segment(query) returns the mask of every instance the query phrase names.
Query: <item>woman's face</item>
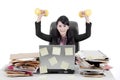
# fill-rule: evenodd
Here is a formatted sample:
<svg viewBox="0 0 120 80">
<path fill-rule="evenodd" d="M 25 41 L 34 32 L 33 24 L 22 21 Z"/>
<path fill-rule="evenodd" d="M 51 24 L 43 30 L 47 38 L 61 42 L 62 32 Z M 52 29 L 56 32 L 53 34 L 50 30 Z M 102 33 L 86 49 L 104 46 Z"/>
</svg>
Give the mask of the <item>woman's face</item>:
<svg viewBox="0 0 120 80">
<path fill-rule="evenodd" d="M 57 28 L 57 29 L 62 37 L 65 37 L 68 29 L 69 29 L 69 26 L 68 25 L 64 25 L 61 21 L 58 21 Z"/>
</svg>

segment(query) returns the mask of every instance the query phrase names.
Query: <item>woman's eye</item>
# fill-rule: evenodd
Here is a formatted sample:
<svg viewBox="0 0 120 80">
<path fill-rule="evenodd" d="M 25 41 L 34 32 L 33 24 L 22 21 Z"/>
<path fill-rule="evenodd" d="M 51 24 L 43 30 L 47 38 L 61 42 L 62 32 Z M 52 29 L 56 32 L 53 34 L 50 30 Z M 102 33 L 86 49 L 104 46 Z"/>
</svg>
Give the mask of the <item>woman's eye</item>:
<svg viewBox="0 0 120 80">
<path fill-rule="evenodd" d="M 58 26 L 61 27 L 61 25 Z"/>
<path fill-rule="evenodd" d="M 63 26 L 66 27 L 66 25 Z"/>
</svg>

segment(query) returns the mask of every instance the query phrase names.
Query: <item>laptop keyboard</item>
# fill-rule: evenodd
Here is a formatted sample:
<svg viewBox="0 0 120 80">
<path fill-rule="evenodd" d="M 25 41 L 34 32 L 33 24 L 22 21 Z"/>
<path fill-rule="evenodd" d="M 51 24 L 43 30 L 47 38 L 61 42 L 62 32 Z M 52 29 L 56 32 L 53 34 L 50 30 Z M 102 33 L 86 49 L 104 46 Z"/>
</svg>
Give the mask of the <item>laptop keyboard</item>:
<svg viewBox="0 0 120 80">
<path fill-rule="evenodd" d="M 48 75 L 49 73 L 52 74 L 57 74 L 55 73 L 60 74 L 72 74 L 76 71 L 69 69 L 66 70 L 62 69 L 48 69 Z"/>
</svg>

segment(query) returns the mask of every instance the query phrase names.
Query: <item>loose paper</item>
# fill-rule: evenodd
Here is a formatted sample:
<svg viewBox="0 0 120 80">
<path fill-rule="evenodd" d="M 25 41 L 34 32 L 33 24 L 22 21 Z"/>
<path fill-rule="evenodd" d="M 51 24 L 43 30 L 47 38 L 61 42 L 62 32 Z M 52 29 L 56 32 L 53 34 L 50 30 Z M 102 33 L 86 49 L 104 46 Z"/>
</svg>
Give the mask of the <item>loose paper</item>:
<svg viewBox="0 0 120 80">
<path fill-rule="evenodd" d="M 49 62 L 51 66 L 53 66 L 58 63 L 58 62 L 55 56 L 53 57 L 48 59 Z"/>
<path fill-rule="evenodd" d="M 103 52 L 96 50 L 98 51 L 94 50 L 88 50 L 84 51 L 85 50 L 81 51 L 80 57 L 81 56 L 82 56 L 88 60 L 99 59 L 104 59 L 108 57 L 102 53 Z"/>
<path fill-rule="evenodd" d="M 47 66 L 40 66 L 40 73 L 47 73 Z"/>
<path fill-rule="evenodd" d="M 73 55 L 73 48 L 65 48 L 65 55 L 69 56 L 67 55 Z"/>
<path fill-rule="evenodd" d="M 41 48 L 40 51 L 40 56 L 45 56 L 49 54 L 47 48 L 45 47 L 43 48 Z"/>
<path fill-rule="evenodd" d="M 69 63 L 65 61 L 62 61 L 61 65 L 60 66 L 61 68 L 67 70 L 69 66 Z"/>
<path fill-rule="evenodd" d="M 61 51 L 61 48 L 59 47 L 53 47 L 53 49 L 52 54 L 55 55 L 60 55 Z"/>
</svg>

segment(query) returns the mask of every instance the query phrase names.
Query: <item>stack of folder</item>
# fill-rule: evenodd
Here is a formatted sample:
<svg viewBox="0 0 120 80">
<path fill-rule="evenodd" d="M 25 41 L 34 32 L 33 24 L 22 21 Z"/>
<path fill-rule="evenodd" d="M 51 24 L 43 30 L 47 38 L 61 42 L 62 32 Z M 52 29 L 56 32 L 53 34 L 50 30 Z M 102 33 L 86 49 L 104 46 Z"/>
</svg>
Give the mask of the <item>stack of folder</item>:
<svg viewBox="0 0 120 80">
<path fill-rule="evenodd" d="M 39 64 L 40 64 L 38 60 L 36 58 L 39 56 L 38 53 L 26 53 L 24 54 L 11 54 L 10 58 L 10 62 L 8 66 L 6 67 L 5 71 L 7 75 L 7 76 L 12 77 L 24 77 L 31 76 L 34 74 L 32 73 L 37 73 L 37 72 L 39 68 Z"/>
<path fill-rule="evenodd" d="M 86 51 L 82 50 L 80 51 L 77 53 L 76 52 L 77 60 L 80 62 L 78 64 L 80 68 L 80 74 L 86 77 L 101 77 L 105 76 L 104 72 L 107 70 L 108 70 L 112 67 L 108 66 L 109 58 L 104 54 L 100 51 L 99 50 L 93 51 L 95 50 L 84 50 Z"/>
</svg>

